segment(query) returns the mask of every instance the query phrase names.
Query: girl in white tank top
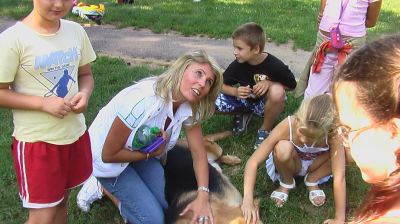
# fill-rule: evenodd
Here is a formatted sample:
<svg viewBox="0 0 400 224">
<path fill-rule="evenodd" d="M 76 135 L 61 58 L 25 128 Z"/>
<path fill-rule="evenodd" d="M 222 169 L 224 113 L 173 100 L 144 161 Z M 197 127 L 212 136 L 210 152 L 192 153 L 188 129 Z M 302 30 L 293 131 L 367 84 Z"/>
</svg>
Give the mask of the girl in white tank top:
<svg viewBox="0 0 400 224">
<path fill-rule="evenodd" d="M 335 121 L 331 96 L 326 94 L 311 97 L 303 101 L 296 113 L 282 121 L 272 130 L 268 138 L 264 140 L 260 146 L 253 154 L 247 162 L 244 177 L 244 194 L 242 210 L 247 220 L 252 222 L 258 219 L 258 210 L 254 203 L 253 196 L 256 182 L 257 170 L 258 166 L 266 162 L 267 173 L 273 182 L 278 180 L 280 186 L 271 194 L 271 198 L 278 207 L 282 207 L 288 199 L 289 191 L 296 186 L 294 176 L 304 176 L 304 182 L 308 190 L 308 196 L 311 203 L 316 206 L 321 206 L 325 203 L 326 197 L 323 191 L 318 185 L 328 180 L 334 174 L 334 183 L 335 203 L 337 211 L 338 220 L 345 218 L 345 180 L 344 176 L 345 162 L 345 157 L 340 137 L 335 133 Z"/>
<path fill-rule="evenodd" d="M 318 141 L 314 141 L 309 147 L 305 142 L 302 147 L 301 147 L 297 145 L 293 142 L 293 134 L 291 118 L 292 117 L 288 116 L 289 129 L 290 135 L 290 141 L 295 148 L 301 160 L 312 160 L 324 152 L 329 150 L 328 137 L 327 133 L 325 136 L 325 140 L 326 146 L 324 147 L 319 147 L 315 146 L 317 142 Z"/>
</svg>

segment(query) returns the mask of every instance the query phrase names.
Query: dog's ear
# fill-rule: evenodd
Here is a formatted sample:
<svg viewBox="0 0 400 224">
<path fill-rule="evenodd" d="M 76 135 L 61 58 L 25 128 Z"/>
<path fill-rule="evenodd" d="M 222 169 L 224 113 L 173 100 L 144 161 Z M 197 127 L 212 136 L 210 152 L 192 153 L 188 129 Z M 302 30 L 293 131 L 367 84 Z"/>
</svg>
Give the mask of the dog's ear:
<svg viewBox="0 0 400 224">
<path fill-rule="evenodd" d="M 226 131 L 222 132 L 211 134 L 204 136 L 204 138 L 210 141 L 214 141 L 214 142 L 225 138 L 232 135 L 233 134 L 232 131 Z"/>
</svg>

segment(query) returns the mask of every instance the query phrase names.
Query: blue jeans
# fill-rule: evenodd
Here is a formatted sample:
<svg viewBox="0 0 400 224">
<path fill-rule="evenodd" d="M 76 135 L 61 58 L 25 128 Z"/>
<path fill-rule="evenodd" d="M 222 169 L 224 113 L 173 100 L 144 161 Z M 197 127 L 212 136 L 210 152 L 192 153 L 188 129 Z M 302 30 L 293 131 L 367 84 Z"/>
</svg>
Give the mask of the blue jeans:
<svg viewBox="0 0 400 224">
<path fill-rule="evenodd" d="M 167 207 L 167 203 L 165 199 L 164 189 L 165 185 L 164 170 L 158 159 L 152 158 L 147 161 L 141 161 L 130 164 L 118 177 L 108 178 L 97 178 L 105 189 L 117 198 L 120 202 L 120 212 L 123 218 L 131 224 L 148 223 L 148 224 L 153 223 L 155 224 L 164 223 L 164 211 Z"/>
</svg>

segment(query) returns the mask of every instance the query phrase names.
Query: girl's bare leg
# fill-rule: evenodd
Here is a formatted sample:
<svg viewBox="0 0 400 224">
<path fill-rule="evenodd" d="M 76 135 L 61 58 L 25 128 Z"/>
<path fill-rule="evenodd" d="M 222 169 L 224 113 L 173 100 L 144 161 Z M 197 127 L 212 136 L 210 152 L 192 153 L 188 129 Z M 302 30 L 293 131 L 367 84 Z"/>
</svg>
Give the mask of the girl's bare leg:
<svg viewBox="0 0 400 224">
<path fill-rule="evenodd" d="M 312 183 L 317 182 L 322 178 L 332 173 L 331 166 L 329 151 L 318 156 L 310 166 L 308 169 L 308 172 L 307 179 L 303 180 Z M 313 200 L 317 205 L 321 205 L 325 203 L 326 198 L 321 196 L 322 197 L 317 197 Z M 310 191 L 314 190 L 318 190 L 320 189 L 318 185 L 316 186 L 307 186 L 308 190 Z"/>
<path fill-rule="evenodd" d="M 275 166 L 281 177 L 281 182 L 289 185 L 293 184 L 293 176 L 300 171 L 301 163 L 296 151 L 295 151 L 294 147 L 290 142 L 285 140 L 286 141 L 279 141 L 275 147 L 273 153 L 273 157 Z M 276 191 L 281 192 L 288 194 L 290 190 L 284 187 L 280 186 Z M 281 206 L 284 202 L 281 200 L 273 198 L 277 206 Z"/>
</svg>

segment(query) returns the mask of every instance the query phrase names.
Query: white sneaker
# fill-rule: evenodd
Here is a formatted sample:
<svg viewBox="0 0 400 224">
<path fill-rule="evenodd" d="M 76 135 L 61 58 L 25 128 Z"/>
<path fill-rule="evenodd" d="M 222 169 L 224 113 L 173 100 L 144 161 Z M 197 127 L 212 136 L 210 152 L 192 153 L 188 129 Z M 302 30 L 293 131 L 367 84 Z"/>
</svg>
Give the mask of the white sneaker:
<svg viewBox="0 0 400 224">
<path fill-rule="evenodd" d="M 91 176 L 83 185 L 77 196 L 77 204 L 80 209 L 84 212 L 89 212 L 90 210 L 90 206 L 93 202 L 102 198 L 102 186 L 94 176 Z"/>
</svg>

